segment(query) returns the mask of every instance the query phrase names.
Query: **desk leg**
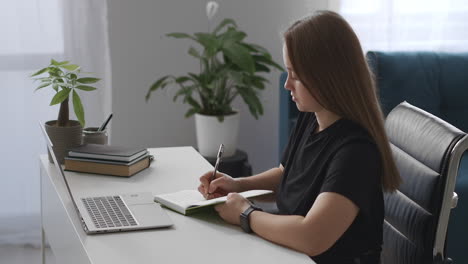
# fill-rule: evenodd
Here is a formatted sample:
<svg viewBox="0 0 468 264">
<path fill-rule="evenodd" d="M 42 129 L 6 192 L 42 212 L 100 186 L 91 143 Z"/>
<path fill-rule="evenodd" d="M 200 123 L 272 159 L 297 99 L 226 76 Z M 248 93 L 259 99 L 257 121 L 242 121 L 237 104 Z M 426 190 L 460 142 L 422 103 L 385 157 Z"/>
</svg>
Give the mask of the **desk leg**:
<svg viewBox="0 0 468 264">
<path fill-rule="evenodd" d="M 43 228 L 41 225 L 41 256 L 42 262 L 40 263 L 45 264 L 46 264 L 45 249 L 45 233 Z"/>
<path fill-rule="evenodd" d="M 42 186 L 43 176 L 43 170 L 40 164 L 39 163 L 40 171 L 40 201 L 41 199 L 40 206 L 40 211 L 41 231 L 41 264 L 46 264 L 46 258 L 45 254 L 46 246 L 45 240 L 46 241 L 44 228 L 43 221 L 43 194 Z"/>
</svg>

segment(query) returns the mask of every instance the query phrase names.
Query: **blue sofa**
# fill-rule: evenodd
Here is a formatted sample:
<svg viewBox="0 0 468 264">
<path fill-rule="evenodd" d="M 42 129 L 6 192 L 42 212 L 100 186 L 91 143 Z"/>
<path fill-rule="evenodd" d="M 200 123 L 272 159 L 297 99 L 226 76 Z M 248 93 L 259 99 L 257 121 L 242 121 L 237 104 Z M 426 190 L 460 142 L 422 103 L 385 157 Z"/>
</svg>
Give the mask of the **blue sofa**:
<svg viewBox="0 0 468 264">
<path fill-rule="evenodd" d="M 367 58 L 376 78 L 379 96 L 385 116 L 397 105 L 403 101 L 407 101 L 411 104 L 427 111 L 445 120 L 463 131 L 468 132 L 468 53 L 404 52 L 367 52 Z M 466 152 L 461 161 L 455 190 L 459 198 L 458 206 L 451 213 L 448 231 L 447 242 L 448 257 L 452 258 L 455 263 L 468 263 L 468 155 Z M 283 87 L 287 74 L 283 73 L 280 78 L 280 138 L 279 142 L 280 156 L 286 144 L 289 133 L 294 124 L 298 112 L 288 93 Z"/>
</svg>

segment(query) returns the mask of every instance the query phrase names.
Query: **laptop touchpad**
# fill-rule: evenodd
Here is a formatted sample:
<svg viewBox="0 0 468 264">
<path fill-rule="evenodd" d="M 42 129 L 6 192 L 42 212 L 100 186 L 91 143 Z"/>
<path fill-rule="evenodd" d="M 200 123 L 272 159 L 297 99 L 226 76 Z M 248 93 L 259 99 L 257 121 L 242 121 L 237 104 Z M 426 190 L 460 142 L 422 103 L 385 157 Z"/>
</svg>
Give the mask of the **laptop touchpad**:
<svg viewBox="0 0 468 264">
<path fill-rule="evenodd" d="M 141 204 L 147 204 L 154 203 L 154 198 L 151 192 L 143 192 L 141 193 L 135 193 L 121 194 L 121 195 L 125 202 L 128 206 L 132 205 Z"/>
<path fill-rule="evenodd" d="M 171 226 L 173 225 L 172 221 L 167 214 L 161 207 L 159 204 L 153 202 L 152 204 L 141 204 L 129 206 L 131 211 L 134 215 L 140 225 L 157 226 L 163 227 L 167 226 Z"/>
</svg>

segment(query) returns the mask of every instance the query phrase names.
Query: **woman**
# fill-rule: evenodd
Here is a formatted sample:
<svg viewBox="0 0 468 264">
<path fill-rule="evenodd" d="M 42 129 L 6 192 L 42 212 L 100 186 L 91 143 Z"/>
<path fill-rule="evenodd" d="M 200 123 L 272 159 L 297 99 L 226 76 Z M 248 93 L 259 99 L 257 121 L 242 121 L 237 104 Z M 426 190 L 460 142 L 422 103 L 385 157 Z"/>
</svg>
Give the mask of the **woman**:
<svg viewBox="0 0 468 264">
<path fill-rule="evenodd" d="M 280 166 L 251 177 L 235 179 L 219 172 L 210 183 L 211 171 L 200 177 L 199 191 L 209 198 L 228 194 L 227 202 L 215 208 L 225 221 L 234 224 L 242 224 L 244 230 L 251 230 L 263 238 L 307 254 L 318 263 L 346 264 L 351 263 L 379 263 L 382 240 L 382 228 L 384 214 L 383 191 L 394 191 L 401 180 L 392 157 L 390 147 L 385 133 L 382 114 L 377 98 L 374 84 L 359 42 L 351 27 L 340 15 L 329 11 L 322 11 L 296 22 L 284 34 L 283 60 L 288 72 L 288 77 L 284 88 L 291 92 L 292 98 L 301 113 L 283 156 Z M 251 189 L 269 189 L 275 191 L 280 215 L 275 215 L 257 210 L 245 199 L 236 193 Z"/>
</svg>

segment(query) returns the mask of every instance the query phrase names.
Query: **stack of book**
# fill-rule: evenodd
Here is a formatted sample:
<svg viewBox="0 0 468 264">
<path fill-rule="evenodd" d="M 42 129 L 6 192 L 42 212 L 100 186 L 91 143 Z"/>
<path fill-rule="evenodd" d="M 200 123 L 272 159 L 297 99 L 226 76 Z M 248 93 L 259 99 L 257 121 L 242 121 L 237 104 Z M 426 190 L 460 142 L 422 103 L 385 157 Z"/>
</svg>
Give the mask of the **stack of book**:
<svg viewBox="0 0 468 264">
<path fill-rule="evenodd" d="M 65 170 L 90 173 L 128 177 L 133 175 L 149 166 L 153 158 L 146 149 L 96 144 L 87 144 L 71 149 L 69 152 L 67 157 L 65 157 Z"/>
</svg>

